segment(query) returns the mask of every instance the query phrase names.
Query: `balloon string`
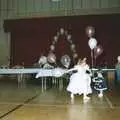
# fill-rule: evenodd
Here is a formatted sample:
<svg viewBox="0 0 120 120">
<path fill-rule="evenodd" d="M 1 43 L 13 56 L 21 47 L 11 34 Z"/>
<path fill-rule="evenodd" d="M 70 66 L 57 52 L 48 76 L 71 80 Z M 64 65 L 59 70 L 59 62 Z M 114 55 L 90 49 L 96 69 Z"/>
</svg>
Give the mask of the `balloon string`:
<svg viewBox="0 0 120 120">
<path fill-rule="evenodd" d="M 91 50 L 91 55 L 92 65 L 92 69 L 94 65 L 93 54 L 93 50 Z"/>
</svg>

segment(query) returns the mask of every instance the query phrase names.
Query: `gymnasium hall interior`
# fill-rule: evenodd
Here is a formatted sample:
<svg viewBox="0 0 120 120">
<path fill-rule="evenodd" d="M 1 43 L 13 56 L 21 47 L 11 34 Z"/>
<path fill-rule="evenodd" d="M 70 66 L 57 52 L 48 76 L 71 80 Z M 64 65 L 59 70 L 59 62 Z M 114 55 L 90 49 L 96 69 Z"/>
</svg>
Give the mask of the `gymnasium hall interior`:
<svg viewBox="0 0 120 120">
<path fill-rule="evenodd" d="M 0 0 L 0 120 L 81 120 L 120 120 L 120 113 L 119 115 L 120 107 L 120 32 L 120 0 Z M 78 93 L 74 93 L 72 97 L 72 92 L 68 91 L 68 86 L 75 77 L 76 74 L 81 74 L 79 70 L 68 72 L 77 65 L 79 60 L 81 60 L 80 65 L 85 61 L 89 68 L 89 71 L 84 68 L 84 75 L 90 78 L 89 84 L 92 91 L 91 93 L 86 95 L 91 99 L 84 99 L 84 91 L 82 94 Z M 96 73 L 101 70 L 102 77 L 102 81 L 96 81 Z M 84 86 L 83 82 L 79 82 L 79 80 L 84 80 L 83 77 L 79 77 L 78 82 L 74 87 L 82 85 Z M 102 95 L 98 94 L 102 91 Z"/>
</svg>

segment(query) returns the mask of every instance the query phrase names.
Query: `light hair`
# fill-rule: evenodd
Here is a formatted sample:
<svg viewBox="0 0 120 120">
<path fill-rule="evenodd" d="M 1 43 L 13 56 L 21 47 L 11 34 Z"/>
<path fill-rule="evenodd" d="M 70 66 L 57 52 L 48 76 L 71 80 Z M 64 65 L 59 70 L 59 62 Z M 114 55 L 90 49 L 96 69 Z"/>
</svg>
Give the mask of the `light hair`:
<svg viewBox="0 0 120 120">
<path fill-rule="evenodd" d="M 81 64 L 82 61 L 81 58 L 79 58 L 77 64 Z"/>
<path fill-rule="evenodd" d="M 84 57 L 82 61 L 80 62 L 85 63 L 86 63 L 87 58 L 85 56 L 85 59 Z"/>
</svg>

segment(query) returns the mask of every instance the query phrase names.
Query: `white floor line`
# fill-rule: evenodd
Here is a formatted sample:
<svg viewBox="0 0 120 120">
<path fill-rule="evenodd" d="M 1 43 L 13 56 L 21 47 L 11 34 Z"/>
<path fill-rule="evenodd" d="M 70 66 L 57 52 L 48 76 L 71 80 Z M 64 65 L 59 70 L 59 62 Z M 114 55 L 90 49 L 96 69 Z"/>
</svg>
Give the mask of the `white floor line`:
<svg viewBox="0 0 120 120">
<path fill-rule="evenodd" d="M 111 101 L 110 100 L 107 96 L 108 95 L 104 95 L 104 97 L 106 100 L 108 104 L 111 109 L 114 109 L 114 106 L 113 106 Z"/>
</svg>

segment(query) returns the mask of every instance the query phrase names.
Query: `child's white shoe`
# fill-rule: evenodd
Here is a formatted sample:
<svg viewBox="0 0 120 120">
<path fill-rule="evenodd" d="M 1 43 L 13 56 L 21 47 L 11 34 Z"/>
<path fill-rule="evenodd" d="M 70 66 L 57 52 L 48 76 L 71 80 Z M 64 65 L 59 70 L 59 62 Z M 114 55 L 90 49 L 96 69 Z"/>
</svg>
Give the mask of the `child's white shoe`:
<svg viewBox="0 0 120 120">
<path fill-rule="evenodd" d="M 85 100 L 89 100 L 91 98 L 87 96 L 84 96 L 83 99 Z"/>
<path fill-rule="evenodd" d="M 73 98 L 74 100 L 74 94 L 72 92 L 70 96 L 72 100 Z"/>
<path fill-rule="evenodd" d="M 103 94 L 99 93 L 101 94 L 98 94 L 98 97 L 101 97 L 99 98 L 103 97 Z"/>
</svg>

